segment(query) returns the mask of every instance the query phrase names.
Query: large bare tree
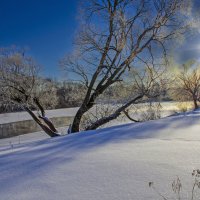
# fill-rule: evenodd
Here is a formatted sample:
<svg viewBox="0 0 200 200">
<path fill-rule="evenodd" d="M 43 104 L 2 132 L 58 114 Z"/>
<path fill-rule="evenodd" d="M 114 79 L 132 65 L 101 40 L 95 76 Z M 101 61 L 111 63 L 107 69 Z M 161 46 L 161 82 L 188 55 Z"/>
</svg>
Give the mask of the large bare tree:
<svg viewBox="0 0 200 200">
<path fill-rule="evenodd" d="M 63 60 L 62 64 L 66 69 L 70 70 L 80 76 L 87 89 L 85 97 L 75 117 L 71 128 L 71 132 L 76 132 L 80 130 L 80 124 L 83 117 L 96 103 L 97 99 L 101 95 L 111 86 L 123 80 L 129 69 L 139 65 L 140 62 L 149 69 L 156 65 L 155 60 L 161 65 L 161 61 L 164 61 L 167 53 L 167 43 L 171 40 L 183 34 L 187 26 L 187 18 L 185 14 L 190 6 L 189 1 L 183 0 L 101 0 L 97 1 L 93 0 L 86 0 L 84 6 L 82 19 L 79 35 L 76 39 L 76 48 L 73 55 L 68 56 Z M 143 87 L 144 84 L 139 85 L 140 90 L 134 93 L 133 97 L 110 115 L 97 120 L 85 129 L 95 129 L 107 122 L 117 117 L 132 104 L 137 102 L 145 97 L 151 96 L 151 91 L 155 89 L 155 74 L 150 76 L 152 80 L 150 82 L 151 87 Z M 135 75 L 135 83 L 137 83 L 136 79 L 140 77 Z M 152 70 L 157 73 L 160 70 Z"/>
<path fill-rule="evenodd" d="M 31 57 L 25 56 L 24 51 L 14 48 L 0 48 L 0 81 L 1 89 L 0 87 L 1 101 L 9 103 L 16 104 L 20 106 L 30 114 L 33 119 L 50 137 L 54 137 L 59 135 L 58 132 L 51 121 L 46 117 L 45 112 L 45 108 L 49 105 L 53 106 L 56 102 L 56 96 L 51 82 L 43 79 L 38 76 L 39 68 Z M 32 110 L 37 110 L 39 114 L 37 114 Z"/>
</svg>

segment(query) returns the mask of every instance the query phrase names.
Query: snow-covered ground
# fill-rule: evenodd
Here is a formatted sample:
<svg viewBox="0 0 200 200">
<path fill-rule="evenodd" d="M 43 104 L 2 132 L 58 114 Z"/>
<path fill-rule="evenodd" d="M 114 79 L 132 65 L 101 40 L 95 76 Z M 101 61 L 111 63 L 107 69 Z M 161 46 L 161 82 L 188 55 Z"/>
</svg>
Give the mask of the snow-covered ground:
<svg viewBox="0 0 200 200">
<path fill-rule="evenodd" d="M 32 120 L 31 116 L 26 112 L 17 112 L 15 113 L 8 113 L 0 114 L 0 124 L 10 123 L 19 121 Z M 76 113 L 78 109 L 78 107 L 74 107 L 76 108 L 67 108 L 63 109 L 49 110 L 46 111 L 46 115 L 50 118 L 55 117 L 64 117 L 68 116 L 71 117 L 75 116 Z"/>
<path fill-rule="evenodd" d="M 6 147 L 14 145 L 14 146 L 20 144 L 22 144 L 30 142 L 39 141 L 45 139 L 50 138 L 45 132 L 41 131 L 40 131 L 38 132 L 37 132 L 26 134 L 21 135 L 13 137 L 6 138 L 0 139 L 0 150 L 2 146 L 3 147 Z M 58 130 L 61 134 L 67 133 L 68 127 L 61 127 L 56 129 Z"/>
<path fill-rule="evenodd" d="M 42 139 L 49 138 L 49 136 L 43 132 L 34 132 L 36 133 L 31 133 L 13 137 L 2 139 L 0 139 L 0 147 L 3 146 L 10 146 L 16 144 L 23 143 L 31 141 L 38 141 Z M 10 123 L 20 121 L 33 120 L 27 112 L 18 112 L 16 113 L 10 113 L 0 114 L 0 124 Z M 71 108 L 52 110 L 47 110 L 46 113 L 49 118 L 55 117 L 67 117 L 65 116 L 71 117 L 75 116 L 76 113 L 78 108 L 77 107 L 75 108 Z M 178 110 L 178 109 L 175 102 L 163 102 L 162 105 L 162 117 L 168 116 Z M 102 126 L 105 128 L 106 127 L 110 127 L 116 125 L 121 125 L 127 123 L 133 123 L 128 118 L 122 115 L 118 118 Z M 66 134 L 67 132 L 68 127 L 60 127 L 62 128 L 58 128 L 59 132 L 62 134 Z M 135 118 L 135 113 L 134 116 Z"/>
<path fill-rule="evenodd" d="M 153 200 L 160 199 L 151 188 L 148 187 L 148 182 L 153 181 L 160 192 L 171 197 L 171 182 L 177 175 L 181 178 L 183 187 L 183 199 L 187 199 L 190 194 L 192 185 L 191 171 L 200 167 L 200 161 L 199 157 L 200 147 L 200 111 L 195 111 L 184 114 L 143 123 L 133 123 L 116 126 L 98 130 L 79 133 L 52 139 L 45 139 L 40 141 L 23 144 L 17 144 L 13 146 L 2 146 L 0 149 L 0 199 L 5 200 L 69 200 Z"/>
<path fill-rule="evenodd" d="M 10 123 L 20 121 L 30 120 L 32 119 L 30 115 L 26 112 L 18 112 L 14 113 L 8 113 L 0 114 L 0 124 Z M 76 108 L 68 108 L 52 110 L 48 110 L 46 111 L 46 115 L 50 118 L 55 117 L 53 118 L 60 117 L 71 117 L 75 116 L 76 113 L 78 109 L 78 107 L 74 107 Z M 176 105 L 176 103 L 172 102 L 164 102 L 162 103 L 163 111 L 175 111 L 178 109 Z"/>
</svg>

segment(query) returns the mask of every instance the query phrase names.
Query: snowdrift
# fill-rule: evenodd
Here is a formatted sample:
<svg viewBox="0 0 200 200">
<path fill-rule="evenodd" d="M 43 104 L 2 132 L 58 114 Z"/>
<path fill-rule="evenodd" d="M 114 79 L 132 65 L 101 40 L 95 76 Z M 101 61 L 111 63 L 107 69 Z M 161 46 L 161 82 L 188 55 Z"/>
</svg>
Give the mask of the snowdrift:
<svg viewBox="0 0 200 200">
<path fill-rule="evenodd" d="M 155 200 L 160 198 L 148 186 L 148 181 L 153 181 L 160 192 L 171 198 L 171 181 L 178 176 L 181 178 L 183 186 L 183 195 L 186 199 L 190 195 L 192 183 L 191 173 L 193 169 L 200 168 L 200 161 L 199 157 L 200 147 L 200 111 L 195 111 L 180 115 L 165 118 L 160 120 L 116 126 L 94 131 L 83 132 L 57 138 L 42 140 L 38 142 L 31 142 L 11 147 L 0 147 L 0 199 L 3 200 L 67 200 L 144 200 Z"/>
</svg>

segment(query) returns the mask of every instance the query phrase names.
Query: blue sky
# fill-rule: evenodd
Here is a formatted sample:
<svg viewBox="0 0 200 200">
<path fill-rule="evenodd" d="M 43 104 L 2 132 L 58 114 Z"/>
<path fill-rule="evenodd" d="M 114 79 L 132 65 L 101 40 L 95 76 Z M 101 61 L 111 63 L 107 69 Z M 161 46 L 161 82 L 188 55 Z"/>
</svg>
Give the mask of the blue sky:
<svg viewBox="0 0 200 200">
<path fill-rule="evenodd" d="M 44 74 L 51 77 L 58 76 L 59 71 L 58 66 L 58 62 L 64 55 L 66 53 L 70 51 L 72 47 L 73 39 L 77 24 L 76 17 L 77 19 L 78 0 L 0 0 L 0 46 L 3 47 L 14 45 L 22 47 L 26 47 L 30 50 L 27 51 L 35 58 L 37 62 L 43 66 L 44 70 Z"/>
<path fill-rule="evenodd" d="M 30 50 L 28 51 L 43 68 L 44 70 L 43 75 L 50 77 L 55 77 L 60 78 L 60 72 L 58 62 L 66 53 L 71 51 L 73 46 L 73 40 L 77 26 L 77 21 L 79 0 L 0 0 L 0 47 L 5 47 L 15 45 L 23 48 L 25 47 Z M 185 43 L 181 47 L 174 51 L 180 61 L 184 62 L 184 61 L 192 58 L 196 59 L 200 59 L 200 33 L 186 39 Z M 195 3 L 194 9 L 199 13 L 200 4 L 200 0 L 193 0 Z"/>
</svg>

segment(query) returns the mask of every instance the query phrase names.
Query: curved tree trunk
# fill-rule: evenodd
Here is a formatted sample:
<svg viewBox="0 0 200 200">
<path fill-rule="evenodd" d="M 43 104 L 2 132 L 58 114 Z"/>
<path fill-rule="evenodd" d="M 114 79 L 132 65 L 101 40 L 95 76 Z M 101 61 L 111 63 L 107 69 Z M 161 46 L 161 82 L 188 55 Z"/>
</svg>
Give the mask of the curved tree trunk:
<svg viewBox="0 0 200 200">
<path fill-rule="evenodd" d="M 71 128 L 71 133 L 79 132 L 79 128 L 80 126 L 81 120 L 83 116 L 91 107 L 92 106 L 89 106 L 84 103 L 83 103 L 79 109 L 78 110 L 74 118 Z"/>
<path fill-rule="evenodd" d="M 36 123 L 41 127 L 43 131 L 51 137 L 61 136 L 59 135 L 61 134 L 59 134 L 54 126 L 50 120 L 45 117 L 42 118 L 42 116 L 41 118 L 44 122 L 48 121 L 46 122 L 48 123 L 43 123 L 40 119 L 40 118 L 37 117 L 28 107 L 24 106 L 24 108 L 31 116 Z"/>
</svg>

